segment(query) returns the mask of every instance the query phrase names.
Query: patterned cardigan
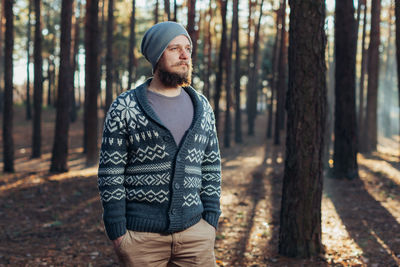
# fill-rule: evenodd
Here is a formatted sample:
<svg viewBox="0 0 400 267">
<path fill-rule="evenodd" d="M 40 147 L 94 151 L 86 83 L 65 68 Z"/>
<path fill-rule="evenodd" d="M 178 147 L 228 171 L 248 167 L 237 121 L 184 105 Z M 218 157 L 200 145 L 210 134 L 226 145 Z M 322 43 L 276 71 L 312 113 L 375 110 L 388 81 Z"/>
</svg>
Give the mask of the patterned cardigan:
<svg viewBox="0 0 400 267">
<path fill-rule="evenodd" d="M 108 111 L 104 125 L 98 172 L 98 185 L 104 211 L 103 216 L 105 226 L 108 237 L 112 240 L 124 235 L 127 230 L 164 233 L 171 233 L 183 230 L 195 224 L 202 218 L 216 228 L 220 214 L 221 172 L 221 163 L 213 111 L 206 98 L 190 87 L 184 88 L 191 98 L 194 106 L 194 116 L 190 127 L 186 132 L 179 145 L 176 144 L 170 131 L 165 127 L 147 101 L 146 91 L 150 80 L 136 88 L 123 93 L 115 100 Z"/>
</svg>

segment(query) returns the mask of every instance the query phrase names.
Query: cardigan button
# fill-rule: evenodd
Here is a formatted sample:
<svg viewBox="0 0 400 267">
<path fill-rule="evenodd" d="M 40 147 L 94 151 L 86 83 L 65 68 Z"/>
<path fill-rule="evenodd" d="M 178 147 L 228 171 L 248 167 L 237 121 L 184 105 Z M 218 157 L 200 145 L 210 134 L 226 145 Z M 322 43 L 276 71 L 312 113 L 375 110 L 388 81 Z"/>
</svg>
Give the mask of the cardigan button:
<svg viewBox="0 0 400 267">
<path fill-rule="evenodd" d="M 163 136 L 163 140 L 166 142 L 169 142 L 171 140 L 169 136 Z"/>
<path fill-rule="evenodd" d="M 179 183 L 175 183 L 174 186 L 177 191 L 180 187 Z"/>
<path fill-rule="evenodd" d="M 173 215 L 177 213 L 177 210 L 176 209 L 172 209 L 171 212 L 172 216 Z"/>
<path fill-rule="evenodd" d="M 179 163 L 181 161 L 181 157 L 179 156 L 178 155 L 176 159 Z"/>
</svg>

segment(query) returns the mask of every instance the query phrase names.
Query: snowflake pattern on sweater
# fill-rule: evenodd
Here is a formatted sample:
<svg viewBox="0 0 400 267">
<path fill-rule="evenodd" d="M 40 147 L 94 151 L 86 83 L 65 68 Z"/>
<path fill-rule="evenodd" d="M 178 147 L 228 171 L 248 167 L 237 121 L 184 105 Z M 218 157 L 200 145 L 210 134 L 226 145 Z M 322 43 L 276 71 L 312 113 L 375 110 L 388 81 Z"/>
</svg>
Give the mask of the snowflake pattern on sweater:
<svg viewBox="0 0 400 267">
<path fill-rule="evenodd" d="M 193 225 L 203 218 L 216 228 L 220 214 L 221 174 L 221 162 L 213 111 L 206 98 L 190 87 L 184 88 L 191 98 L 194 106 L 194 115 L 192 123 L 179 145 L 176 144 L 170 131 L 165 127 L 147 101 L 146 91 L 151 79 L 135 89 L 123 93 L 113 102 L 107 114 L 104 124 L 98 174 L 98 186 L 104 211 L 103 216 L 105 227 L 109 238 L 113 240 L 124 234 L 127 230 L 166 233 L 171 233 L 183 230 Z"/>
</svg>

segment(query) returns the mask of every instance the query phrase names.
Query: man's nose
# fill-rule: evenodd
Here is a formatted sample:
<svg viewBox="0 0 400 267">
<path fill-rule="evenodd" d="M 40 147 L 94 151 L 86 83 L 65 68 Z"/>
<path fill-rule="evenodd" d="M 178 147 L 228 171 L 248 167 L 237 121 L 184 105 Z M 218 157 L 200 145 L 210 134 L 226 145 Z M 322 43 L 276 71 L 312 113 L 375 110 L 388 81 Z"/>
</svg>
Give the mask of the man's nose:
<svg viewBox="0 0 400 267">
<path fill-rule="evenodd" d="M 191 57 L 191 56 L 190 52 L 185 49 L 181 49 L 180 58 L 181 59 L 187 59 Z"/>
</svg>

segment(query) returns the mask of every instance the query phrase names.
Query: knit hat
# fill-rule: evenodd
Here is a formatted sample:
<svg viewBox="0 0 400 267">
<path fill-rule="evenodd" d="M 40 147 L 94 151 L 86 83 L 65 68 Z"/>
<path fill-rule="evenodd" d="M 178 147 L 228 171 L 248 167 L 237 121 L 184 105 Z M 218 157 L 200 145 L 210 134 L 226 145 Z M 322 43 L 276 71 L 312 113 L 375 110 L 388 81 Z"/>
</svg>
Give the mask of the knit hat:
<svg viewBox="0 0 400 267">
<path fill-rule="evenodd" d="M 188 33 L 184 27 L 180 24 L 172 21 L 167 21 L 156 24 L 146 31 L 142 40 L 141 45 L 141 51 L 144 56 L 152 65 L 154 69 L 161 56 L 167 47 L 170 42 L 176 37 L 180 35 L 183 35 L 187 37 L 191 46 L 192 44 L 191 38 Z"/>
</svg>

